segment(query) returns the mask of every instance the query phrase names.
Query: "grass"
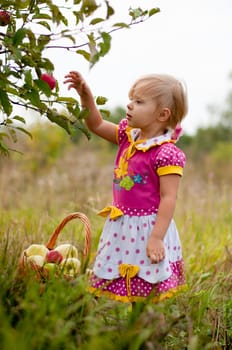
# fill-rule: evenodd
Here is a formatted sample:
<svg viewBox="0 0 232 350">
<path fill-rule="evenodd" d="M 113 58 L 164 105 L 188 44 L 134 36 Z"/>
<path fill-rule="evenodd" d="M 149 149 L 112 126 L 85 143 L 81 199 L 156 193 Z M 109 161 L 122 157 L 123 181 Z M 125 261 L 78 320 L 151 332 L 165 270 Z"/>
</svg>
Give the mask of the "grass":
<svg viewBox="0 0 232 350">
<path fill-rule="evenodd" d="M 63 218 L 71 212 L 80 211 L 85 213 L 91 222 L 93 238 L 91 265 L 104 220 L 95 213 L 109 202 L 111 197 L 111 176 L 113 155 L 114 151 L 99 144 L 96 151 L 96 145 L 83 140 L 77 145 L 71 145 L 59 152 L 52 152 L 53 158 L 47 162 L 45 153 L 40 155 L 40 147 L 26 148 L 26 156 L 18 156 L 11 159 L 1 159 L 0 188 L 1 201 L 0 206 L 0 286 L 0 350 L 25 350 L 29 349 L 44 350 L 70 350 L 74 349 L 89 350 L 131 350 L 170 349 L 177 350 L 232 349 L 232 275 L 231 226 L 232 218 L 231 199 L 232 191 L 229 182 L 220 187 L 212 177 L 205 178 L 190 165 L 186 169 L 177 204 L 175 219 L 181 235 L 188 285 L 188 289 L 177 296 L 156 305 L 146 304 L 137 304 L 135 308 L 103 298 L 97 300 L 87 292 L 88 279 L 86 275 L 82 274 L 72 281 L 54 278 L 44 282 L 36 280 L 34 275 L 21 277 L 17 273 L 18 259 L 23 249 L 32 243 L 46 243 L 51 234 Z M 77 220 L 73 220 L 60 232 L 59 241 L 73 242 L 82 250 L 84 237 L 82 224 Z"/>
</svg>

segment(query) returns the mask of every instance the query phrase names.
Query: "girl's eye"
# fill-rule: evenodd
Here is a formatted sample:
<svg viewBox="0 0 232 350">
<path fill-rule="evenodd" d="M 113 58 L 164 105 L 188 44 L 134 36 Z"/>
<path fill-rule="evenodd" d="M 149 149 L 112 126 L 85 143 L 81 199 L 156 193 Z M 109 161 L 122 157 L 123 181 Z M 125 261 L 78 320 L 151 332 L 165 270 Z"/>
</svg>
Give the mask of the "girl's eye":
<svg viewBox="0 0 232 350">
<path fill-rule="evenodd" d="M 135 101 L 137 104 L 141 104 L 142 102 L 142 100 L 137 100 L 139 99 L 135 100 Z"/>
</svg>

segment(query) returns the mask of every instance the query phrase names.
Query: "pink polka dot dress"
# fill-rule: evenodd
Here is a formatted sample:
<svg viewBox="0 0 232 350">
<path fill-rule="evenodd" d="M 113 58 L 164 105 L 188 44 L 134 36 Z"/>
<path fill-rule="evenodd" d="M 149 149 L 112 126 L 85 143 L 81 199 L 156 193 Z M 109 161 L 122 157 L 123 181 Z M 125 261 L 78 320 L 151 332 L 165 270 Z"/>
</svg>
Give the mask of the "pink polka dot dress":
<svg viewBox="0 0 232 350">
<path fill-rule="evenodd" d="M 107 217 L 100 240 L 93 270 L 90 291 L 99 296 L 105 295 L 115 300 L 126 302 L 142 301 L 146 299 L 156 302 L 172 295 L 185 285 L 185 281 L 180 238 L 173 219 L 164 238 L 166 254 L 165 259 L 157 264 L 152 264 L 146 254 L 146 245 L 150 234 L 155 223 L 160 200 L 159 193 L 159 177 L 168 174 L 177 174 L 182 175 L 185 164 L 185 155 L 175 144 L 171 131 L 157 137 L 142 141 L 136 141 L 140 130 L 131 128 L 127 124 L 127 120 L 123 119 L 119 124 L 117 133 L 119 148 L 115 163 L 113 182 L 113 200 L 112 205 L 103 209 L 100 213 Z"/>
</svg>

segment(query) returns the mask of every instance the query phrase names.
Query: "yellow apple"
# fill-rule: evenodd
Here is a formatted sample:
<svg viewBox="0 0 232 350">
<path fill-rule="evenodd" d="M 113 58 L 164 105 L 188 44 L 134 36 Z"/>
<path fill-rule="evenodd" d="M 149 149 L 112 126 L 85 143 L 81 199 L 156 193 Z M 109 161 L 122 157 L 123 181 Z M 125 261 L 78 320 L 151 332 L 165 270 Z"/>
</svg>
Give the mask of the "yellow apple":
<svg viewBox="0 0 232 350">
<path fill-rule="evenodd" d="M 76 275 L 80 270 L 81 263 L 79 259 L 77 258 L 67 258 L 63 260 L 62 261 L 60 265 L 61 270 L 64 274 L 72 277 Z"/>
<path fill-rule="evenodd" d="M 27 257 L 35 255 L 39 255 L 44 257 L 44 259 L 49 251 L 48 249 L 45 245 L 39 244 L 34 244 L 30 245 L 25 251 L 25 254 Z"/>
<path fill-rule="evenodd" d="M 78 251 L 76 247 L 72 245 L 67 243 L 68 244 L 62 244 L 56 247 L 54 250 L 59 252 L 62 256 L 64 259 L 69 258 L 78 258 Z"/>
<path fill-rule="evenodd" d="M 45 259 L 43 256 L 39 255 L 30 255 L 30 256 L 26 258 L 26 262 L 28 265 L 33 267 L 34 266 L 42 267 L 44 265 Z"/>
</svg>

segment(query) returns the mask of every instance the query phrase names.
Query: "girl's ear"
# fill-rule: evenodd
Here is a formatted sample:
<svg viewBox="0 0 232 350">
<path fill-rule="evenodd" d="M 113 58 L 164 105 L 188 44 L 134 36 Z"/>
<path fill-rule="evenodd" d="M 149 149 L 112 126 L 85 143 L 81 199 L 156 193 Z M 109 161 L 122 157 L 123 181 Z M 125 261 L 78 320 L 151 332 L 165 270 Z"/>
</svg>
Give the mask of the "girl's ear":
<svg viewBox="0 0 232 350">
<path fill-rule="evenodd" d="M 159 117 L 158 117 L 161 122 L 169 121 L 167 120 L 170 118 L 171 114 L 171 112 L 169 108 L 162 108 L 164 109 L 160 112 Z"/>
</svg>

